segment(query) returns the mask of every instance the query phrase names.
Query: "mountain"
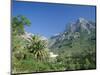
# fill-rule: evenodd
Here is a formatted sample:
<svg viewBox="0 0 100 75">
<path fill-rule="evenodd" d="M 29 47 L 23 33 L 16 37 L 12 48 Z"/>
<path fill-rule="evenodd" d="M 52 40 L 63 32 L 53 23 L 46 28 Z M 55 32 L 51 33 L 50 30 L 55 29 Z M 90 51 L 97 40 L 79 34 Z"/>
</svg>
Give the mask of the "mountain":
<svg viewBox="0 0 100 75">
<path fill-rule="evenodd" d="M 93 30 L 95 27 L 95 23 L 88 21 L 83 18 L 79 18 L 75 23 L 71 24 L 70 25 L 70 29 L 69 27 L 70 32 L 76 32 L 83 31 L 87 31 L 87 33 L 90 33 L 92 28 Z"/>
<path fill-rule="evenodd" d="M 27 32 L 23 33 L 25 34 L 20 35 L 20 37 L 28 41 L 29 42 L 31 42 L 31 40 L 29 40 L 33 38 L 31 37 L 35 35 L 34 34 Z"/>
<path fill-rule="evenodd" d="M 61 51 L 59 50 L 67 49 L 69 47 L 75 47 L 71 45 L 74 43 L 80 43 L 80 41 L 85 40 L 83 42 L 86 40 L 90 40 L 91 39 L 95 40 L 95 29 L 96 25 L 95 22 L 89 21 L 83 18 L 80 18 L 78 19 L 73 23 L 71 23 L 68 25 L 67 26 L 63 32 L 59 33 L 56 35 L 52 36 L 49 40 L 49 47 L 52 51 L 57 52 Z"/>
<path fill-rule="evenodd" d="M 26 32 L 24 34 L 20 35 L 20 37 L 28 41 L 29 42 L 31 42 L 32 38 L 32 36 L 39 36 L 39 39 L 48 41 L 48 39 L 44 36 L 37 35 L 32 33 Z"/>
</svg>

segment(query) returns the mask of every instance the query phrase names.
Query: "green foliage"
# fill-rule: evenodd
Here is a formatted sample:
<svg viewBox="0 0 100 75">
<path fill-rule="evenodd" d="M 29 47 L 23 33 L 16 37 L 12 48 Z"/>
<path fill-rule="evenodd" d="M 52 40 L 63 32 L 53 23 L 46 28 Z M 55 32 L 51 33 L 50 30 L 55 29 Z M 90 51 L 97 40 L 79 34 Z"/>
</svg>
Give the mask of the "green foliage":
<svg viewBox="0 0 100 75">
<path fill-rule="evenodd" d="M 35 58 L 38 60 L 40 60 L 40 61 L 48 59 L 49 53 L 48 54 L 47 41 L 45 40 L 41 40 L 41 38 L 39 36 L 35 35 L 33 37 L 32 35 L 31 43 L 28 47 L 30 53 L 33 53 Z"/>
<path fill-rule="evenodd" d="M 96 67 L 96 39 L 95 30 L 91 30 L 91 33 L 89 34 L 85 31 L 81 31 L 73 33 L 67 32 L 65 37 L 67 37 L 67 36 L 69 33 L 72 34 L 69 38 L 70 39 L 65 39 L 62 41 L 58 40 L 53 46 L 52 48 L 48 48 L 48 42 L 47 40 L 43 40 L 41 36 L 37 35 L 33 35 L 32 37 L 27 40 L 21 37 L 25 33 L 24 26 L 29 26 L 31 24 L 29 20 L 24 16 L 17 16 L 12 18 L 12 72 L 15 73 L 20 73 L 35 72 L 39 72 L 56 71 L 72 70 L 89 69 L 95 69 Z M 50 56 L 49 52 L 52 51 L 56 54 L 58 54 L 58 56 L 54 58 L 50 57 Z M 74 35 L 76 36 L 71 36 Z M 28 41 L 29 40 L 31 41 Z"/>
<path fill-rule="evenodd" d="M 30 26 L 31 22 L 30 24 L 29 18 L 28 20 L 25 16 L 19 15 L 20 16 L 16 16 L 12 18 L 12 34 L 23 34 L 24 32 L 24 26 Z"/>
</svg>

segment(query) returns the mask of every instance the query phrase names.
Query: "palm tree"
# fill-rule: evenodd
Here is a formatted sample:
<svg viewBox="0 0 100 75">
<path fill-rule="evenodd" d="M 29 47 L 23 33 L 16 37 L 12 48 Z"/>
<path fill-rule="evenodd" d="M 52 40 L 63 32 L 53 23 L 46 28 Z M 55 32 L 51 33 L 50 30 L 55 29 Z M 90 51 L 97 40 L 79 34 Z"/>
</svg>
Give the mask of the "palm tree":
<svg viewBox="0 0 100 75">
<path fill-rule="evenodd" d="M 31 54 L 32 52 L 34 56 L 37 60 L 43 61 L 41 60 L 47 60 L 47 59 L 49 55 L 47 45 L 47 41 L 45 40 L 41 40 L 40 36 L 35 35 L 33 36 L 32 37 L 31 41 L 32 41 L 30 46 L 28 47 Z"/>
</svg>

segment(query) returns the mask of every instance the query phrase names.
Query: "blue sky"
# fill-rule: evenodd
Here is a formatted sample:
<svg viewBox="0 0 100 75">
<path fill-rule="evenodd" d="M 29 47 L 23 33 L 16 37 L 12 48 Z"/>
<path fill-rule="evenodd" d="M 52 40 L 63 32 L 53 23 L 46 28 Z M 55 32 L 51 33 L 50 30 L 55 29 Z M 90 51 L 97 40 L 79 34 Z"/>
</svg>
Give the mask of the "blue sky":
<svg viewBox="0 0 100 75">
<path fill-rule="evenodd" d="M 32 23 L 30 27 L 25 27 L 25 30 L 28 32 L 30 32 L 34 34 L 40 34 L 44 36 L 49 37 L 60 32 L 64 31 L 65 28 L 68 23 L 75 21 L 79 18 L 82 17 L 88 20 L 96 21 L 95 20 L 95 6 L 85 6 L 71 5 L 65 4 L 67 5 L 63 4 L 49 4 L 45 3 L 31 2 L 19 2 L 14 1 L 12 7 L 12 14 L 13 16 L 22 15 L 26 16 L 29 20 L 30 18 L 31 23 Z"/>
</svg>

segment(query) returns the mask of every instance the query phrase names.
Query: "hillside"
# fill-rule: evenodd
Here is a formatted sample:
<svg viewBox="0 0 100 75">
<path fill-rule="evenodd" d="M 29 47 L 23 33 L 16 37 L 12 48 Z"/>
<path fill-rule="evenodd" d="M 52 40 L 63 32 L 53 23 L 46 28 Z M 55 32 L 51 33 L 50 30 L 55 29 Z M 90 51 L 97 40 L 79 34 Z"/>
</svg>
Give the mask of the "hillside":
<svg viewBox="0 0 100 75">
<path fill-rule="evenodd" d="M 90 21 L 83 19 L 85 18 L 80 18 L 77 20 L 75 21 L 77 22 L 71 23 L 68 25 L 67 26 L 64 31 L 58 34 L 59 35 L 52 36 L 49 40 L 49 47 L 53 52 L 58 53 L 65 51 L 67 51 L 69 54 L 69 52 L 73 52 L 77 54 L 78 53 L 83 52 L 84 48 L 83 50 L 82 48 L 90 47 L 87 45 L 93 44 L 95 44 L 96 39 L 95 34 L 95 25 L 96 27 L 95 22 Z M 92 45 L 90 46 L 93 47 Z"/>
<path fill-rule="evenodd" d="M 56 34 L 56 35 L 50 37 L 49 39 L 43 35 L 39 34 L 35 34 L 25 31 L 25 26 L 30 26 L 30 20 L 28 19 L 24 16 L 15 16 L 17 17 L 13 17 L 12 22 L 12 73 L 19 73 L 36 72 L 42 72 L 53 71 L 57 71 L 80 70 L 95 69 L 96 67 L 96 26 L 95 22 L 90 21 L 83 19 L 85 18 L 80 18 L 73 23 L 68 24 L 65 29 L 61 32 Z"/>
</svg>

